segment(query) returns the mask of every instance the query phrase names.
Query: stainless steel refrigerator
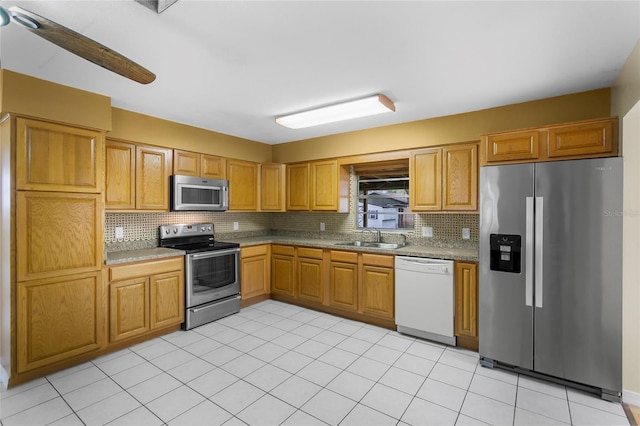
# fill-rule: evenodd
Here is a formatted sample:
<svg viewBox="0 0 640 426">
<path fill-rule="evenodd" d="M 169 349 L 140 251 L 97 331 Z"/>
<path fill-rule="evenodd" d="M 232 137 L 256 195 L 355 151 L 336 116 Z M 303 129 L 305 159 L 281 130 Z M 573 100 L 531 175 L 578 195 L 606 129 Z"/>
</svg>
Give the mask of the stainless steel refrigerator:
<svg viewBox="0 0 640 426">
<path fill-rule="evenodd" d="M 539 374 L 589 388 L 608 400 L 620 400 L 622 388 L 622 158 L 605 158 L 481 167 L 480 175 L 480 227 L 479 354 L 484 367 L 501 366 L 532 374 Z"/>
</svg>

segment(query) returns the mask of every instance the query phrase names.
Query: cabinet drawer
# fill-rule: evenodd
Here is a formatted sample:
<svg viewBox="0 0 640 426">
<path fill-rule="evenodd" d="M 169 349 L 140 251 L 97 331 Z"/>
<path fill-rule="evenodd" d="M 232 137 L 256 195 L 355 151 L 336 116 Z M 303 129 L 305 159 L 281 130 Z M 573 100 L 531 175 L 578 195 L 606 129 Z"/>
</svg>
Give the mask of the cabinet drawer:
<svg viewBox="0 0 640 426">
<path fill-rule="evenodd" d="M 125 279 L 129 279 L 137 277 L 154 275 L 183 269 L 184 263 L 184 257 L 180 256 L 166 260 L 148 261 L 133 263 L 121 266 L 114 266 L 109 269 L 109 281 L 116 281 Z"/>
<path fill-rule="evenodd" d="M 295 254 L 295 247 L 293 246 L 273 245 L 272 248 L 272 254 L 277 254 L 290 256 L 294 256 Z"/>
<path fill-rule="evenodd" d="M 259 246 L 255 246 L 245 247 L 241 248 L 241 258 L 254 257 L 252 256 L 266 255 L 268 252 L 268 246 L 266 245 L 257 245 Z"/>
<path fill-rule="evenodd" d="M 316 259 L 322 259 L 323 257 L 323 250 L 321 249 L 309 248 L 304 247 L 300 247 L 297 249 L 297 253 L 298 257 Z"/>
<path fill-rule="evenodd" d="M 330 260 L 332 261 L 348 263 L 357 263 L 357 259 L 358 253 L 354 252 L 338 251 L 334 251 L 332 250 L 330 254 Z"/>
<path fill-rule="evenodd" d="M 394 268 L 394 256 L 380 255 L 362 253 L 362 260 L 364 265 L 378 266 L 385 267 Z"/>
</svg>

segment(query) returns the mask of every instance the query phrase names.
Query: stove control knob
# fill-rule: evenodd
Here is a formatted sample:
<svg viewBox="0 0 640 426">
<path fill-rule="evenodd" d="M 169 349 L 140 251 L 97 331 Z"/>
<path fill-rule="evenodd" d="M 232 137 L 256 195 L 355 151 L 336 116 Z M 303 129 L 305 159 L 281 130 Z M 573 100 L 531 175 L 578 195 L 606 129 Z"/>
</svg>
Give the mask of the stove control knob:
<svg viewBox="0 0 640 426">
<path fill-rule="evenodd" d="M 175 235 L 178 231 L 178 229 L 176 228 L 175 229 L 174 227 L 173 232 Z"/>
<path fill-rule="evenodd" d="M 210 226 L 206 229 L 209 231 L 213 230 L 212 229 L 212 227 Z"/>
<path fill-rule="evenodd" d="M 205 227 L 201 227 L 201 232 L 204 232 L 205 231 Z"/>
<path fill-rule="evenodd" d="M 165 234 L 170 234 L 170 229 L 165 229 Z"/>
</svg>

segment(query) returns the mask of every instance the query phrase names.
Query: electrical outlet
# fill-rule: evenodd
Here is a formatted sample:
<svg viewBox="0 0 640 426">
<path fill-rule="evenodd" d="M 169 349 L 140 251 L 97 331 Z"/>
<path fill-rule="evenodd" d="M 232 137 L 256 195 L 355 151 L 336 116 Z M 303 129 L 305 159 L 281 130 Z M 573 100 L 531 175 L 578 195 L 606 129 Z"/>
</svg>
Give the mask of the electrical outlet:
<svg viewBox="0 0 640 426">
<path fill-rule="evenodd" d="M 118 239 L 123 239 L 124 237 L 124 232 L 123 227 L 115 227 L 115 238 Z"/>
<path fill-rule="evenodd" d="M 468 228 L 462 228 L 462 238 L 465 239 L 470 239 L 470 229 Z"/>
<path fill-rule="evenodd" d="M 239 222 L 233 222 L 233 230 L 239 230 Z"/>
<path fill-rule="evenodd" d="M 325 224 L 324 222 L 320 222 L 320 231 L 325 231 Z"/>
<path fill-rule="evenodd" d="M 422 236 L 428 238 L 432 238 L 433 236 L 433 229 L 432 227 L 424 226 L 426 227 L 422 227 Z"/>
</svg>

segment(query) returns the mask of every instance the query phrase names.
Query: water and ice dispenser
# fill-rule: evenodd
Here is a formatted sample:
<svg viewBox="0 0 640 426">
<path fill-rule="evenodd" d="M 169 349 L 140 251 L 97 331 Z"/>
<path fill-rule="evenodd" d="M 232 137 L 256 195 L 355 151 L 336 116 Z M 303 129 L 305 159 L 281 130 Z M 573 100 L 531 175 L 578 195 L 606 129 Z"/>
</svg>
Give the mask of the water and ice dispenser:
<svg viewBox="0 0 640 426">
<path fill-rule="evenodd" d="M 490 234 L 490 270 L 516 273 L 521 273 L 521 235 L 495 234 Z"/>
</svg>

